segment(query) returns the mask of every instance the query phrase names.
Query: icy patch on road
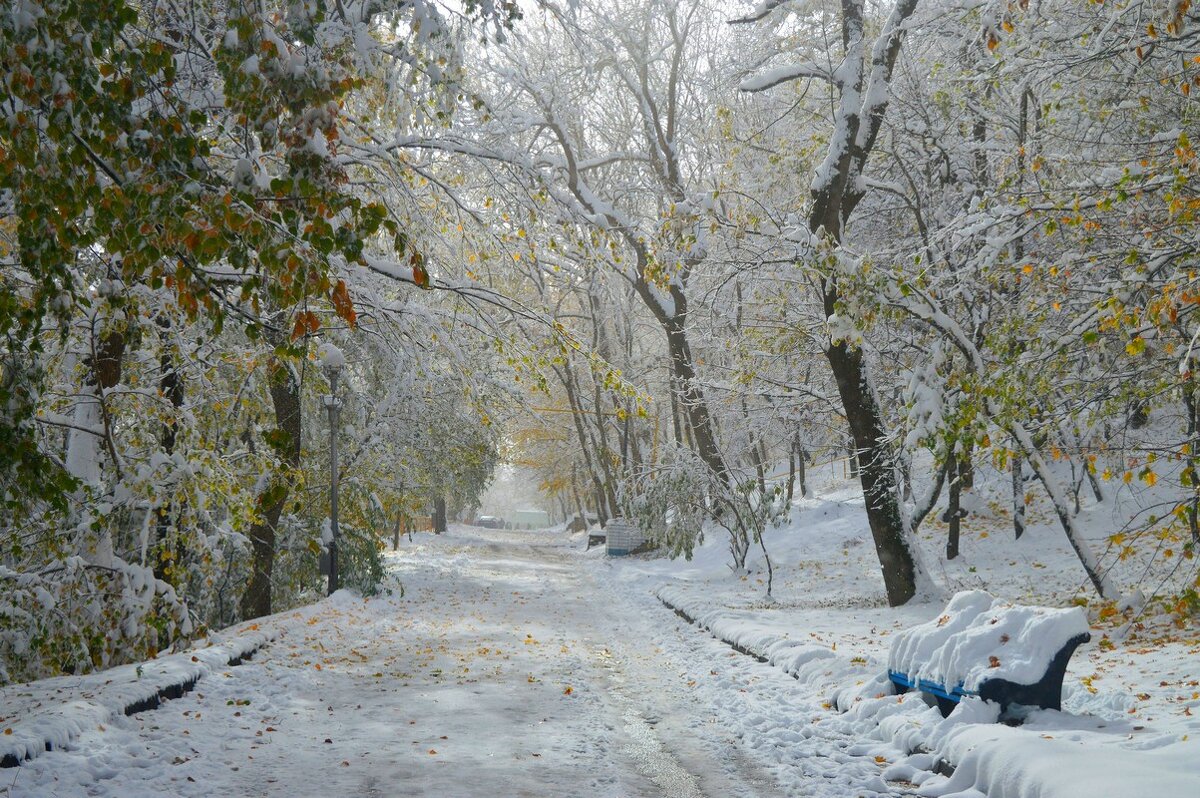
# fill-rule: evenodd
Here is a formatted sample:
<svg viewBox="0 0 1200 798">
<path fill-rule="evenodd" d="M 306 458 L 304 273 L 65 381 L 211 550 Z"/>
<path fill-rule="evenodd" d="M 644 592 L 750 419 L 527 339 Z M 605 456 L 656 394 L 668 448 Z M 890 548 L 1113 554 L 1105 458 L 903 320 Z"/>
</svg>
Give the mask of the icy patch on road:
<svg viewBox="0 0 1200 798">
<path fill-rule="evenodd" d="M 638 713 L 631 710 L 624 715 L 625 724 L 624 730 L 629 739 L 623 745 L 638 763 L 639 767 L 656 784 L 663 788 L 664 794 L 677 798 L 704 798 L 695 777 L 680 766 L 664 748 L 651 727 Z"/>
</svg>

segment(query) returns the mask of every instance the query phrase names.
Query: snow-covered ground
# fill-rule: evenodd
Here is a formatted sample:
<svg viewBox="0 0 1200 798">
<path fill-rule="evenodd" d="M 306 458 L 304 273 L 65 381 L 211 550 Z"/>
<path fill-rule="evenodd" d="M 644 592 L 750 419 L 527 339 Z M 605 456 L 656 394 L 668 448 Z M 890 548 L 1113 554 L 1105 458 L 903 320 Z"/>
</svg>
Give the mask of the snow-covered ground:
<svg viewBox="0 0 1200 798">
<path fill-rule="evenodd" d="M 947 564 L 940 556 L 946 525 L 928 521 L 923 532 L 924 556 L 947 595 L 895 609 L 887 607 L 858 489 L 835 473 L 819 481 L 820 497 L 797 501 L 790 526 L 768 532 L 767 544 L 775 570 L 772 596 L 766 597 L 767 572 L 760 552 L 752 551 L 745 574 L 732 574 L 724 539 L 709 537 L 689 564 L 642 557 L 612 562 L 603 577 L 618 591 L 634 594 L 649 590 L 717 636 L 797 677 L 801 692 L 822 696 L 828 710 L 812 714 L 805 735 L 829 726 L 861 740 L 846 751 L 876 757 L 892 791 L 902 794 L 1002 798 L 1089 796 L 1200 796 L 1200 632 L 1194 627 L 1179 628 L 1166 616 L 1144 615 L 1100 621 L 1092 608 L 1092 638 L 1072 658 L 1064 685 L 1063 711 L 1037 711 L 1019 729 L 995 723 L 995 709 L 972 699 L 946 720 L 914 696 L 896 696 L 885 679 L 890 643 L 899 631 L 940 617 L 952 592 L 982 588 L 1011 601 L 1061 607 L 1083 602 L 1090 596 L 1083 571 L 1049 514 L 1036 502 L 1030 507 L 1027 533 L 1017 542 L 1001 517 L 974 517 L 967 521 L 961 558 Z M 789 745 L 782 717 L 746 732 L 743 743 L 754 749 Z M 1095 515 L 1093 542 L 1102 551 L 1107 527 L 1099 516 L 1112 507 L 1084 508 Z M 951 779 L 934 773 L 941 760 L 958 769 Z"/>
<path fill-rule="evenodd" d="M 16 743 L 61 707 L 55 749 L 0 773 L 0 793 L 13 796 L 81 795 L 812 796 L 924 795 L 1005 798 L 1154 795 L 1175 798 L 1200 796 L 1200 647 L 1194 637 L 1147 621 L 1142 629 L 1096 626 L 1067 671 L 1063 712 L 1035 712 L 1019 729 L 997 724 L 992 706 L 970 699 L 946 720 L 914 696 L 896 696 L 885 676 L 889 643 L 897 631 L 939 617 L 944 601 L 887 609 L 856 491 L 830 483 L 820 499 L 800 500 L 791 526 L 769 533 L 776 582 L 769 600 L 759 554 L 744 575 L 729 571 L 723 539 L 709 538 L 690 563 L 637 556 L 609 560 L 582 535 L 455 528 L 447 535 L 418 534 L 388 558 L 393 593 L 365 600 L 343 592 L 316 605 L 231 630 L 217 654 L 196 655 L 204 673 L 192 693 L 128 718 L 115 708 L 133 681 L 158 677 L 154 667 L 0 689 L 0 744 Z M 1001 597 L 1065 606 L 1081 581 L 1069 551 L 1051 526 L 1033 523 L 1022 542 L 977 532 L 964 537 L 964 556 L 936 574 L 952 590 L 987 585 Z M 221 663 L 240 635 L 266 644 L 249 661 L 232 668 Z M 927 555 L 933 563 L 940 530 L 930 524 Z M 700 626 L 679 619 L 663 602 L 682 610 Z"/>
<path fill-rule="evenodd" d="M 808 717 L 823 710 L 784 673 L 739 654 L 678 619 L 647 592 L 613 590 L 603 561 L 584 555 L 563 535 L 459 529 L 446 536 L 419 535 L 389 559 L 405 593 L 364 600 L 343 592 L 311 608 L 261 621 L 279 636 L 246 664 L 209 672 L 190 693 L 153 711 L 92 723 L 64 747 L 0 773 L 0 789 L 13 796 L 140 795 L 720 796 L 781 796 L 789 785 L 808 794 L 833 797 L 887 791 L 874 758 L 845 754 L 855 738 L 830 726 L 814 741 L 803 728 Z M 17 692 L 53 703 L 53 690 L 37 683 L 5 689 L 4 707 Z M 764 751 L 766 729 L 788 741 L 782 748 Z"/>
</svg>

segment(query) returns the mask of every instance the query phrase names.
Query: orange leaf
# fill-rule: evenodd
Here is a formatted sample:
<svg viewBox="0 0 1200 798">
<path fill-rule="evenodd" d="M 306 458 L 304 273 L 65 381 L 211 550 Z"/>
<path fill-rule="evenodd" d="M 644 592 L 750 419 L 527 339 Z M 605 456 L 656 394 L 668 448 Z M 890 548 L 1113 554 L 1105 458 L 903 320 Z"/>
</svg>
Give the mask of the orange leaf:
<svg viewBox="0 0 1200 798">
<path fill-rule="evenodd" d="M 331 294 L 331 300 L 337 315 L 345 320 L 352 329 L 355 327 L 357 317 L 355 309 L 344 280 L 338 280 Z"/>
<path fill-rule="evenodd" d="M 305 310 L 298 313 L 296 319 L 291 336 L 291 340 L 295 340 L 307 333 L 314 333 L 318 331 L 320 327 L 320 320 L 314 312 Z"/>
<path fill-rule="evenodd" d="M 430 279 L 428 273 L 423 264 L 423 258 L 420 253 L 414 253 L 410 258 L 410 263 L 413 269 L 413 281 L 418 287 L 425 288 L 430 288 Z"/>
</svg>

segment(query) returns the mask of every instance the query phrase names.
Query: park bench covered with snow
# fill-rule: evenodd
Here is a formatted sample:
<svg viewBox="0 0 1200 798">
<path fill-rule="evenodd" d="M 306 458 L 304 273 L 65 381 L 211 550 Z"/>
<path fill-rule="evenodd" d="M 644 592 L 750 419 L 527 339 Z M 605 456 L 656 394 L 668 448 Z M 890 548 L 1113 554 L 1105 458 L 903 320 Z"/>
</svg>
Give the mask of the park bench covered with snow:
<svg viewBox="0 0 1200 798">
<path fill-rule="evenodd" d="M 618 517 L 609 520 L 605 528 L 605 542 L 607 556 L 622 556 L 642 552 L 646 543 L 646 537 L 637 526 L 624 518 Z"/>
<path fill-rule="evenodd" d="M 1002 718 L 1020 719 L 1023 707 L 1060 709 L 1062 685 L 1068 661 L 1077 647 L 1090 639 L 1086 616 L 1082 608 L 1057 609 L 1016 605 L 999 600 L 982 591 L 958 592 L 937 618 L 899 633 L 891 644 L 887 674 L 901 693 L 915 689 L 933 698 L 945 717 L 964 696 L 975 696 L 999 704 Z"/>
</svg>

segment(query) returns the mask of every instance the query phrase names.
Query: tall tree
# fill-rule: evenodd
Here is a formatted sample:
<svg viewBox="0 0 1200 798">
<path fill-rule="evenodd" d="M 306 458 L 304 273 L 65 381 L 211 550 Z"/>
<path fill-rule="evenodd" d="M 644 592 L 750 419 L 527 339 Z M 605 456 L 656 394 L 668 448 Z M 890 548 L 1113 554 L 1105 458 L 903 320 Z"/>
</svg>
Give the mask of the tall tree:
<svg viewBox="0 0 1200 798">
<path fill-rule="evenodd" d="M 842 298 L 839 270 L 846 259 L 841 252 L 851 219 L 867 191 L 865 167 L 877 143 L 890 98 L 890 86 L 908 22 L 916 8 L 918 0 L 897 0 L 872 44 L 866 33 L 865 3 L 860 0 L 842 0 L 840 16 L 841 61 L 833 67 L 834 54 L 828 54 L 830 65 L 811 63 L 779 67 L 744 80 L 742 90 L 756 92 L 798 79 L 823 81 L 831 84 L 836 103 L 825 158 L 816 169 L 811 186 L 811 205 L 807 215 L 814 259 L 821 270 L 819 289 L 824 312 L 833 329 L 825 353 L 834 377 L 854 443 L 869 521 L 890 605 L 901 605 L 915 596 L 923 580 L 897 484 L 896 459 L 863 349 L 837 326 Z M 766 3 L 763 15 L 782 12 L 789 3 Z"/>
</svg>

